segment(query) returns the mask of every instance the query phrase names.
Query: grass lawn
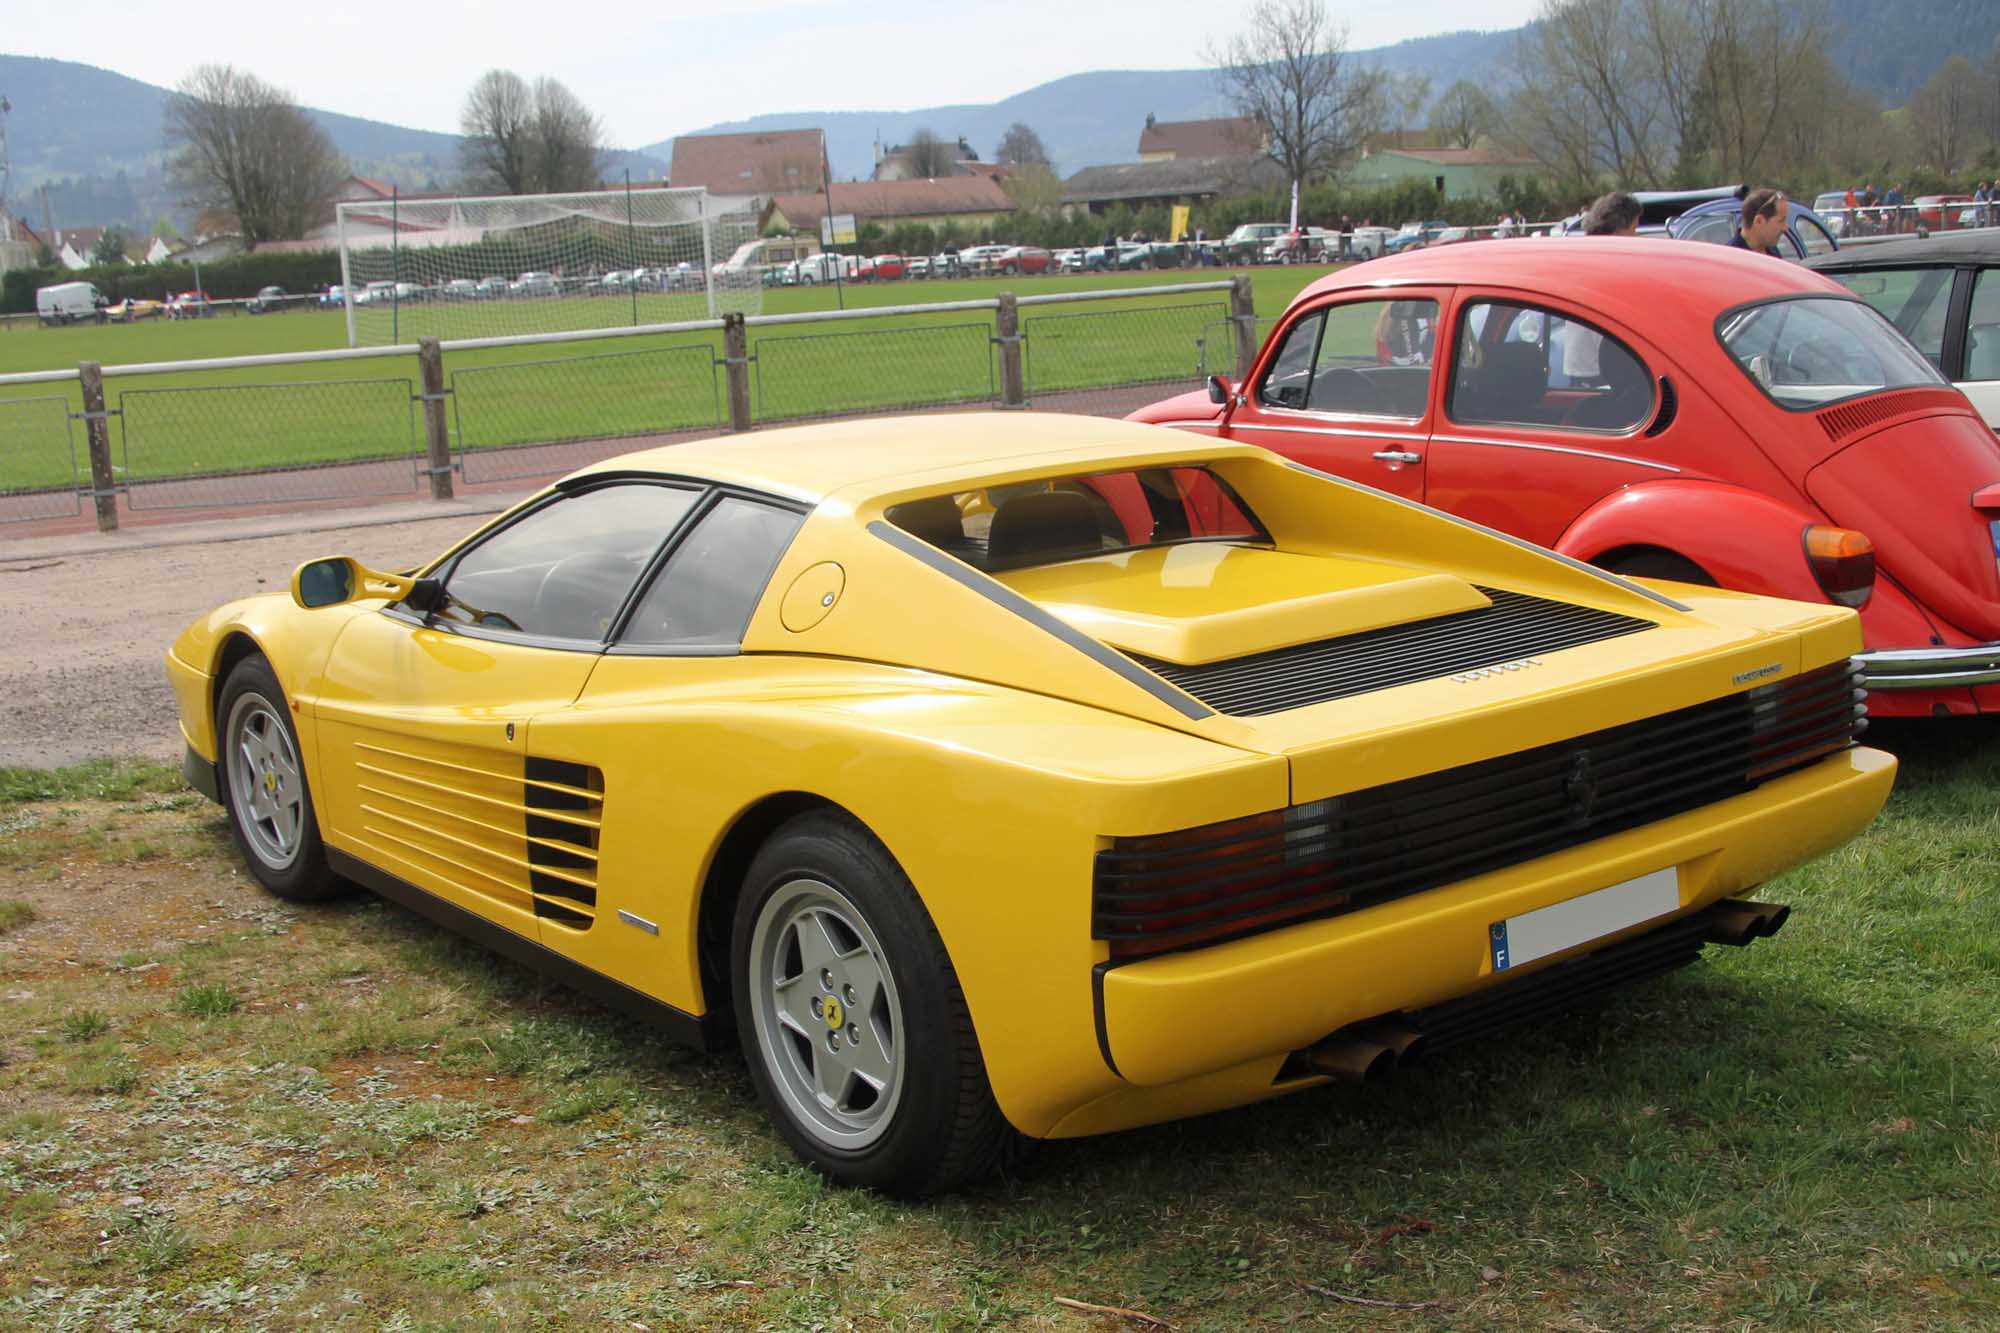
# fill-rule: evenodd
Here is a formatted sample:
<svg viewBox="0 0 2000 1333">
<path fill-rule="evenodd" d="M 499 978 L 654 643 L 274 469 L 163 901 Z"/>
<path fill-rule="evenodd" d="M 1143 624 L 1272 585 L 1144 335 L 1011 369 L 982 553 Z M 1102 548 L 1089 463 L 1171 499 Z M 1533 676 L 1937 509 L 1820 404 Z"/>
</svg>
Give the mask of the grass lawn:
<svg viewBox="0 0 2000 1333">
<path fill-rule="evenodd" d="M 29 1328 L 327 1326 L 417 1328 L 1140 1326 L 1058 1305 L 1058 1298 L 1138 1310 L 1182 1328 L 1984 1328 L 2000 1318 L 2000 728 L 1956 722 L 1878 730 L 1906 764 L 1888 813 L 1861 840 L 1758 894 L 1796 908 L 1781 936 L 1614 996 L 1600 1009 L 1457 1051 L 1370 1088 L 1326 1088 L 1242 1111 L 1044 1149 L 1024 1176 L 917 1207 L 832 1189 L 793 1162 L 757 1109 L 739 1060 L 693 1056 L 402 911 L 364 897 L 306 910 L 266 898 L 238 868 L 219 814 L 164 769 L 129 763 L 0 778 L 0 1326 Z"/>
<path fill-rule="evenodd" d="M 421 422 L 410 401 L 418 373 L 413 356 L 107 378 L 109 405 L 122 411 L 112 434 L 113 461 L 131 481 L 399 455 L 421 449 Z M 447 354 L 455 447 L 471 448 L 712 426 L 726 413 L 719 371 L 720 335 L 685 333 L 543 347 L 481 349 Z M 997 399 L 997 365 L 984 312 L 940 312 L 824 325 L 753 329 L 753 414 L 765 419 Z M 1228 365 L 1226 293 L 1023 310 L 1030 393 L 1195 377 L 1200 338 Z M 23 326 L 0 335 L 0 373 L 69 368 L 88 358 L 109 366 L 345 347 L 343 312 L 295 311 L 264 316 L 222 315 L 204 320 L 43 329 Z M 763 294 L 767 314 L 990 298 L 1004 289 L 1027 295 L 1148 286 L 1228 277 L 1223 269 L 1136 274 L 976 279 L 769 290 Z M 68 486 L 83 451 L 83 430 L 66 433 L 62 412 L 82 408 L 75 385 L 0 385 L 0 492 Z M 496 329 L 444 327 L 447 316 L 546 317 L 551 329 L 574 327 L 587 316 L 629 320 L 628 298 L 602 297 L 540 302 L 416 306 L 401 314 L 398 336 L 472 336 Z M 1276 315 L 1319 269 L 1267 267 L 1252 272 L 1260 315 Z M 641 298 L 641 319 L 686 317 L 690 298 Z"/>
</svg>

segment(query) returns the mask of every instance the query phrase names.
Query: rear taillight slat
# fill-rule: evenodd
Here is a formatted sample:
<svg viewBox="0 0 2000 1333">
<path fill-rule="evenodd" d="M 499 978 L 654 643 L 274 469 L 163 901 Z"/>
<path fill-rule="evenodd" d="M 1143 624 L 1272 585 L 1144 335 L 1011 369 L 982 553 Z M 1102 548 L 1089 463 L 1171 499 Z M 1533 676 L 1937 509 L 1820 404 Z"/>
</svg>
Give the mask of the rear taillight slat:
<svg viewBox="0 0 2000 1333">
<path fill-rule="evenodd" d="M 1849 746 L 1866 723 L 1858 666 L 1844 662 L 1785 681 L 1569 740 L 1247 819 L 1156 836 L 1118 839 L 1097 855 L 1092 933 L 1110 943 L 1114 958 L 1142 957 L 1360 909 L 1523 862 L 1727 798 Z"/>
</svg>

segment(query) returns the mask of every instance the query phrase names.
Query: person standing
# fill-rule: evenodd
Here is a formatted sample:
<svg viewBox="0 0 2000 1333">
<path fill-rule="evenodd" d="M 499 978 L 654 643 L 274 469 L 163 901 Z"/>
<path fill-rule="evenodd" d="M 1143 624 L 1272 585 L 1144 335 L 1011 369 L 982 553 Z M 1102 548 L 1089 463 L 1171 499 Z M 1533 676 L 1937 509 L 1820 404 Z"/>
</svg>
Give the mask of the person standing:
<svg viewBox="0 0 2000 1333">
<path fill-rule="evenodd" d="M 1561 341 L 1560 371 L 1565 384 L 1554 387 L 1596 383 L 1601 377 L 1602 335 L 1587 327 L 1558 318 L 1550 336 Z M 1596 199 L 1584 214 L 1582 226 L 1585 236 L 1612 236 L 1631 237 L 1637 235 L 1642 211 L 1639 201 L 1629 192 L 1613 191 Z"/>
<path fill-rule="evenodd" d="M 1785 196 L 1779 191 L 1766 188 L 1752 191 L 1743 200 L 1741 226 L 1728 244 L 1774 257 L 1782 257 L 1778 248 L 1779 237 L 1785 232 L 1788 220 L 1788 210 Z"/>
</svg>

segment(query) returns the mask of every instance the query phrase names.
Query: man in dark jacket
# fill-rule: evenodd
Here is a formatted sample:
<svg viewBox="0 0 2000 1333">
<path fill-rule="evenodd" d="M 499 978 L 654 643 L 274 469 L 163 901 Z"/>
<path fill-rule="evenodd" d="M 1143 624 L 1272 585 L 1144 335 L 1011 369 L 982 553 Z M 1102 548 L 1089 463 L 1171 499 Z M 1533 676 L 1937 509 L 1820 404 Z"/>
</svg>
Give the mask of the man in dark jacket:
<svg viewBox="0 0 2000 1333">
<path fill-rule="evenodd" d="M 1766 188 L 1752 191 L 1743 200 L 1741 227 L 1729 243 L 1734 246 L 1779 258 L 1778 239 L 1786 229 L 1788 213 L 1785 197 L 1778 191 Z"/>
</svg>

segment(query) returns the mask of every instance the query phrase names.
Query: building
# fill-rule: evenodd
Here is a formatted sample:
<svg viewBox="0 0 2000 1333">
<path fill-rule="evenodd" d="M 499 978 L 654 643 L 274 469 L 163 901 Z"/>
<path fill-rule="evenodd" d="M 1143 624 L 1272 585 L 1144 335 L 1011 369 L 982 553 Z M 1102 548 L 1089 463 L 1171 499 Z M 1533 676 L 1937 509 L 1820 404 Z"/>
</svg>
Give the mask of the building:
<svg viewBox="0 0 2000 1333">
<path fill-rule="evenodd" d="M 670 185 L 683 188 L 702 187 L 715 196 L 781 195 L 800 194 L 820 189 L 825 185 L 826 161 L 823 130 L 816 129 L 677 137 L 671 150 Z"/>
<path fill-rule="evenodd" d="M 1510 177 L 1518 181 L 1540 175 L 1542 168 L 1533 158 L 1499 148 L 1484 139 L 1471 148 L 1365 148 L 1362 156 L 1343 175 L 1343 184 L 1357 188 L 1392 186 L 1411 181 L 1424 182 L 1446 197 L 1495 195 L 1502 179 Z"/>
<path fill-rule="evenodd" d="M 873 145 L 873 179 L 877 181 L 897 181 L 917 178 L 918 174 L 914 162 L 917 149 L 912 145 L 897 145 L 886 147 L 878 140 Z M 951 159 L 946 175 L 956 176 L 988 173 L 990 167 L 980 161 L 977 152 L 962 135 L 953 146 L 939 141 L 939 146 Z"/>
<path fill-rule="evenodd" d="M 870 222 L 888 226 L 906 223 L 933 226 L 954 224 L 969 228 L 988 225 L 1014 212 L 1014 205 L 998 182 L 982 174 L 892 181 L 834 182 L 830 188 L 833 214 L 853 214 L 858 225 Z M 782 234 L 800 230 L 816 232 L 828 209 L 828 191 L 776 196 L 763 229 L 766 234 Z"/>
<path fill-rule="evenodd" d="M 1067 213 L 1100 213 L 1115 204 L 1135 208 L 1203 204 L 1221 195 L 1286 188 L 1283 170 L 1264 156 L 1220 156 L 1167 159 L 1085 167 L 1064 180 L 1061 203 Z"/>
<path fill-rule="evenodd" d="M 1190 158 L 1256 157 L 1264 153 L 1267 140 L 1261 125 L 1254 118 L 1240 117 L 1174 122 L 1158 122 L 1149 114 L 1139 140 L 1138 152 L 1141 162 L 1171 161 Z"/>
</svg>

